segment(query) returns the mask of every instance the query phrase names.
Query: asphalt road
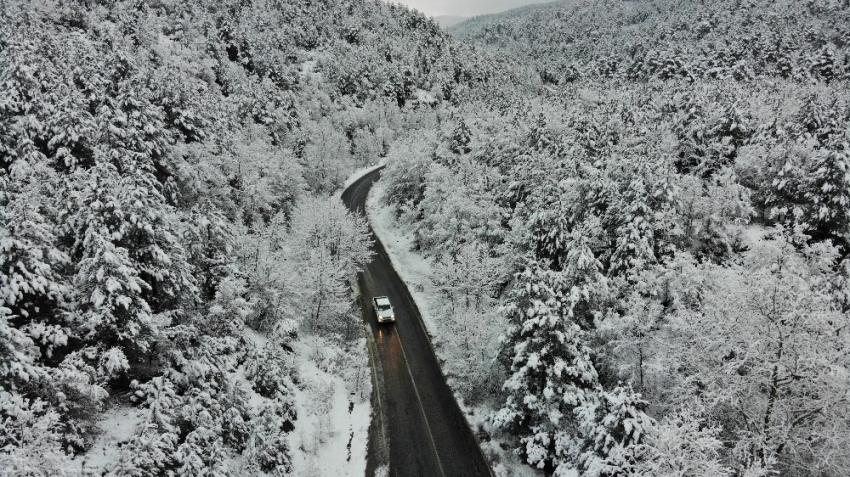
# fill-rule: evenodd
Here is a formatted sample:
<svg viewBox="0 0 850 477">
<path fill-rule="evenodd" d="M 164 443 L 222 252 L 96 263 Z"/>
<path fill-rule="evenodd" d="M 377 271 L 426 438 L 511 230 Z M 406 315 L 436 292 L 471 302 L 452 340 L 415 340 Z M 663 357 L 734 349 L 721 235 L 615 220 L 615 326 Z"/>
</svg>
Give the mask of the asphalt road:
<svg viewBox="0 0 850 477">
<path fill-rule="evenodd" d="M 377 467 L 389 461 L 389 475 L 401 477 L 459 477 L 492 476 L 475 437 L 459 408 L 445 380 L 416 306 L 406 286 L 394 269 L 381 242 L 373 234 L 375 258 L 358 277 L 364 316 L 371 332 L 369 347 L 377 385 L 373 394 L 374 415 L 369 440 L 366 476 L 373 476 Z M 352 211 L 364 211 L 368 192 L 381 173 L 375 171 L 358 180 L 343 192 L 342 200 Z M 378 325 L 371 304 L 372 296 L 389 296 L 396 316 L 396 323 Z"/>
</svg>

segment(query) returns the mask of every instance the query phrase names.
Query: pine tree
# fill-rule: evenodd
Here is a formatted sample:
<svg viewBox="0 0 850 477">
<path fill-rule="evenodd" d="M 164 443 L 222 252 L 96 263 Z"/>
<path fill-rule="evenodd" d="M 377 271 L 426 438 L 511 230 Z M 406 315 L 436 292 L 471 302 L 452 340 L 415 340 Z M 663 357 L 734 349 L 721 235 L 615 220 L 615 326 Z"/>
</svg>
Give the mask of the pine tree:
<svg viewBox="0 0 850 477">
<path fill-rule="evenodd" d="M 165 377 L 157 377 L 145 384 L 131 383 L 135 390 L 133 398 L 148 409 L 142 428 L 127 445 L 123 446 L 113 473 L 117 476 L 136 477 L 152 477 L 173 471 L 177 464 L 174 453 L 177 450 L 180 432 L 177 412 L 182 401 L 173 383 Z"/>
<path fill-rule="evenodd" d="M 461 118 L 459 120 L 452 133 L 450 144 L 450 150 L 454 153 L 460 155 L 469 153 L 471 150 L 470 146 L 471 138 L 471 132 L 465 121 Z"/>
<path fill-rule="evenodd" d="M 553 469 L 570 464 L 576 454 L 575 427 L 572 416 L 573 410 L 584 402 L 597 386 L 597 373 L 590 358 L 591 351 L 584 343 L 584 332 L 572 319 L 575 300 L 584 292 L 572 286 L 565 272 L 554 272 L 532 259 L 524 271 L 517 275 L 508 308 L 510 328 L 501 348 L 501 360 L 511 371 L 503 387 L 508 396 L 501 409 L 492 417 L 496 426 L 518 436 L 521 444 L 520 451 L 527 463 L 541 469 Z"/>
<path fill-rule="evenodd" d="M 808 60 L 810 72 L 813 76 L 822 78 L 824 81 L 829 82 L 840 76 L 840 64 L 837 57 L 835 45 L 829 44 L 823 46 L 815 55 Z"/>
<path fill-rule="evenodd" d="M 596 219 L 591 219 L 571 234 L 567 255 L 563 267 L 564 276 L 569 287 L 568 292 L 565 296 L 567 305 L 566 313 L 569 318 L 585 330 L 594 329 L 596 320 L 609 291 L 608 286 L 608 281 L 602 273 L 602 265 L 591 249 L 591 238 L 598 236 L 600 227 Z"/>
<path fill-rule="evenodd" d="M 811 211 L 808 215 L 812 226 L 816 232 L 817 238 L 828 237 L 846 244 L 850 230 L 850 145 L 846 141 L 828 148 L 815 151 L 812 162 L 808 167 L 811 172 L 807 178 L 805 197 L 811 204 Z"/>
<path fill-rule="evenodd" d="M 35 477 L 47 474 L 58 475 L 72 466 L 71 456 L 66 453 L 63 447 L 63 426 L 60 413 L 46 402 L 38 398 L 32 399 L 0 389 L 0 467 L 9 475 L 28 477 Z"/>
<path fill-rule="evenodd" d="M 611 390 L 598 393 L 598 401 L 585 403 L 576 410 L 579 419 L 581 432 L 584 438 L 584 448 L 579 460 L 579 467 L 583 477 L 618 477 L 632 474 L 632 470 L 648 449 L 645 442 L 655 423 L 646 413 L 649 403 L 632 390 L 631 386 L 619 385 Z"/>
<path fill-rule="evenodd" d="M 169 474 L 174 471 L 176 464 L 174 453 L 177 448 L 177 435 L 172 433 L 161 433 L 154 429 L 148 428 L 135 435 L 131 441 L 122 447 L 115 467 L 110 474 L 119 477 L 156 477 Z"/>
<path fill-rule="evenodd" d="M 124 89 L 133 85 L 123 83 L 117 86 L 122 93 L 100 105 L 96 121 L 101 138 L 94 152 L 94 165 L 87 169 L 79 168 L 72 173 L 75 186 L 61 215 L 75 240 L 72 250 L 76 263 L 73 280 L 77 305 L 70 315 L 87 341 L 97 336 L 101 353 L 116 345 L 132 363 L 145 357 L 159 333 L 161 320 L 187 299 L 193 299 L 196 291 L 186 252 L 179 238 L 180 215 L 163 195 L 163 185 L 155 174 L 168 174 L 169 166 L 165 163 L 169 142 L 162 128 L 161 113 L 149 103 Z M 119 55 L 112 59 L 119 74 L 128 74 L 129 65 Z"/>
<path fill-rule="evenodd" d="M 36 382 L 44 377 L 46 372 L 36 361 L 40 354 L 32 338 L 11 323 L 9 319 L 15 317 L 9 308 L 0 305 L 0 379 L 0 390 L 7 391 L 18 391 L 20 385 L 25 385 L 30 382 Z"/>
<path fill-rule="evenodd" d="M 652 264 L 655 260 L 654 219 L 655 215 L 648 203 L 648 192 L 642 178 L 638 176 L 632 181 L 623 197 L 623 224 L 616 230 L 617 242 L 611 258 L 610 271 L 615 274 L 622 273 L 627 273 L 633 270 L 637 270 Z"/>
<path fill-rule="evenodd" d="M 175 457 L 179 465 L 174 474 L 180 477 L 226 477 L 233 474 L 228 464 L 229 460 L 222 440 L 217 431 L 204 427 L 198 427 L 187 435 L 184 441 L 177 449 Z"/>
<path fill-rule="evenodd" d="M 263 408 L 259 415 L 252 420 L 253 424 L 246 452 L 246 456 L 249 462 L 257 467 L 262 471 L 273 475 L 282 477 L 289 474 L 291 467 L 291 461 L 290 452 L 284 432 L 287 424 L 294 420 L 295 415 L 291 408 L 291 404 L 284 401 L 275 400 Z"/>
<path fill-rule="evenodd" d="M 247 285 L 244 279 L 232 276 L 227 276 L 219 282 L 214 299 L 211 303 L 204 326 L 204 333 L 216 337 L 239 337 L 243 334 L 246 320 L 253 312 L 253 304 L 244 298 L 247 294 Z"/>
<path fill-rule="evenodd" d="M 259 394 L 268 398 L 275 398 L 288 396 L 291 391 L 286 384 L 290 381 L 289 376 L 293 373 L 292 364 L 288 362 L 288 350 L 270 341 L 262 350 L 257 350 L 251 353 L 246 363 L 246 376 L 253 384 L 253 389 Z"/>
<path fill-rule="evenodd" d="M 51 350 L 65 340 L 69 332 L 59 310 L 69 295 L 70 289 L 65 273 L 70 264 L 70 256 L 55 244 L 58 240 L 54 219 L 55 208 L 45 199 L 57 191 L 52 190 L 51 184 L 57 180 L 42 164 L 24 166 L 24 161 L 19 159 L 12 168 L 12 175 L 7 187 L 3 187 L 4 178 L 0 176 L 0 267 L 4 272 L 0 277 L 0 307 L 8 307 L 14 315 L 26 318 L 27 326 L 37 334 L 36 338 Z"/>
</svg>

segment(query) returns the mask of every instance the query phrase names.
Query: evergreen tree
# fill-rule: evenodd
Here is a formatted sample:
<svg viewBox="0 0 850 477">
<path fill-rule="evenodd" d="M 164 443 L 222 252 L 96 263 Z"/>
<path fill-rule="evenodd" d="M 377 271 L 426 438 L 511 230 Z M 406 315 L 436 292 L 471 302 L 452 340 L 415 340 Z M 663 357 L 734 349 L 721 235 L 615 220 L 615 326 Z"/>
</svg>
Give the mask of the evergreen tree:
<svg viewBox="0 0 850 477">
<path fill-rule="evenodd" d="M 517 276 L 507 309 L 510 325 L 507 335 L 502 344 L 500 358 L 511 373 L 503 386 L 508 396 L 502 408 L 493 415 L 495 425 L 519 437 L 520 451 L 527 463 L 538 468 L 552 470 L 562 467 L 569 468 L 577 454 L 576 425 L 573 416 L 573 410 L 590 398 L 597 386 L 597 373 L 591 360 L 591 351 L 584 342 L 584 332 L 572 319 L 576 297 L 584 292 L 572 285 L 567 273 L 551 271 L 537 261 L 531 260 L 522 273 Z"/>
<path fill-rule="evenodd" d="M 59 412 L 40 398 L 31 399 L 0 389 L 0 465 L 5 473 L 11 475 L 33 477 L 47 474 L 58 475 L 72 466 L 71 456 L 67 454 L 63 448 L 63 426 Z"/>
<path fill-rule="evenodd" d="M 451 136 L 450 149 L 454 154 L 462 155 L 470 152 L 471 133 L 469 128 L 463 119 L 461 118 L 458 122 L 453 131 Z"/>
<path fill-rule="evenodd" d="M 850 231 L 850 144 L 845 141 L 827 148 L 818 150 L 813 154 L 812 161 L 808 166 L 811 172 L 807 178 L 805 197 L 811 204 L 811 211 L 808 215 L 812 227 L 816 232 L 819 238 L 828 237 L 846 245 Z"/>
<path fill-rule="evenodd" d="M 246 455 L 250 463 L 263 472 L 282 477 L 289 474 L 291 467 L 291 463 L 287 441 L 283 432 L 287 423 L 294 419 L 294 414 L 289 403 L 284 401 L 275 400 L 266 405 L 255 419 L 251 435 L 248 441 Z"/>
<path fill-rule="evenodd" d="M 630 386 L 619 385 L 611 390 L 598 393 L 598 401 L 586 403 L 575 411 L 581 423 L 580 428 L 585 440 L 584 450 L 579 458 L 579 468 L 585 477 L 615 477 L 633 474 L 633 470 L 638 462 L 643 458 L 647 448 L 646 440 L 655 423 L 646 413 L 649 403 L 642 399 L 640 394 L 635 393 Z"/>
<path fill-rule="evenodd" d="M 625 273 L 651 265 L 655 259 L 654 252 L 656 248 L 654 237 L 654 228 L 653 224 L 655 216 L 648 203 L 648 193 L 642 177 L 638 176 L 632 181 L 623 197 L 623 207 L 624 217 L 623 224 L 616 230 L 617 243 L 612 255 L 610 269 L 612 273 Z"/>
</svg>

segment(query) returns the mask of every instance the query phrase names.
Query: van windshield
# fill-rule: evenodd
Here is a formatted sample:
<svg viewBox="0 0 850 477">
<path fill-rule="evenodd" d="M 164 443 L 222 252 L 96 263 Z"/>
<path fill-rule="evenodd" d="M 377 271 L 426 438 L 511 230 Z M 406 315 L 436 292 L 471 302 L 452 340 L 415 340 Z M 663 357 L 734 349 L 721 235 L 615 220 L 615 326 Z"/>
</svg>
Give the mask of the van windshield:
<svg viewBox="0 0 850 477">
<path fill-rule="evenodd" d="M 391 304 L 378 302 L 377 305 L 379 310 L 382 311 L 386 311 L 391 310 L 391 306 L 389 305 Z"/>
</svg>

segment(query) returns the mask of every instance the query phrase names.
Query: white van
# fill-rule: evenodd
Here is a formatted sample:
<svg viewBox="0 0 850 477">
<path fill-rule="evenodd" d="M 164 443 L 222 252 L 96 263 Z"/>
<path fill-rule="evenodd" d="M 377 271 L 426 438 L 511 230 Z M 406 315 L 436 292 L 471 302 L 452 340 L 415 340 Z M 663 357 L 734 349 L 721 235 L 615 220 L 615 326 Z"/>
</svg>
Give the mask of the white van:
<svg viewBox="0 0 850 477">
<path fill-rule="evenodd" d="M 373 307 L 378 323 L 391 322 L 395 322 L 395 316 L 393 308 L 389 300 L 386 296 L 373 297 Z"/>
</svg>

